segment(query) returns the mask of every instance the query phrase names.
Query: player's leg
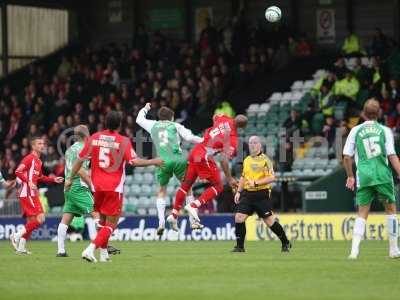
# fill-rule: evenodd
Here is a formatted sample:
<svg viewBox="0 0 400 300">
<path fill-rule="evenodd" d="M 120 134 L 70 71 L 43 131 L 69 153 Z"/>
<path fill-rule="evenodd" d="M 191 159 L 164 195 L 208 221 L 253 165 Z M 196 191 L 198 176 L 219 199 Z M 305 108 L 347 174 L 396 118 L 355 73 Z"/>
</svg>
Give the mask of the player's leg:
<svg viewBox="0 0 400 300">
<path fill-rule="evenodd" d="M 180 188 L 176 191 L 175 199 L 171 216 L 176 220 L 182 207 L 187 195 L 191 188 L 193 184 L 196 180 L 198 175 L 197 176 L 197 171 L 193 163 L 190 163 L 187 169 L 185 177 L 181 184 Z"/>
<path fill-rule="evenodd" d="M 235 212 L 235 227 L 236 241 L 236 245 L 232 251 L 233 252 L 245 252 L 244 245 L 245 238 L 246 234 L 246 226 L 245 222 L 248 216 L 254 214 L 254 209 L 251 205 L 249 197 L 247 192 L 243 191 L 240 197 L 239 203 L 236 207 Z"/>
<path fill-rule="evenodd" d="M 292 245 L 288 239 L 285 232 L 283 228 L 272 211 L 272 208 L 270 200 L 270 192 L 261 191 L 254 193 L 254 198 L 251 202 L 255 209 L 259 217 L 263 219 L 264 222 L 274 234 L 278 237 L 281 242 L 281 252 L 289 252 Z"/>
<path fill-rule="evenodd" d="M 81 215 L 86 213 L 86 210 L 81 207 L 80 202 L 84 200 L 84 195 L 80 189 L 72 189 L 69 191 L 64 192 L 64 196 L 65 202 L 63 209 L 63 214 L 62 219 L 58 227 L 57 234 L 57 242 L 58 246 L 57 257 L 67 257 L 65 249 L 65 241 L 67 234 L 67 230 L 75 215 Z"/>
<path fill-rule="evenodd" d="M 158 223 L 157 234 L 158 236 L 162 236 L 164 232 L 165 226 L 165 217 L 166 203 L 167 191 L 167 187 L 167 185 L 160 186 L 159 191 L 157 195 L 156 203 L 159 225 Z"/>
<path fill-rule="evenodd" d="M 397 217 L 396 198 L 395 199 L 394 184 L 392 183 L 388 183 L 386 184 L 382 184 L 377 186 L 376 188 L 379 195 L 379 200 L 383 201 L 385 207 L 385 211 L 387 216 L 386 224 L 387 222 L 387 231 L 389 242 L 389 256 L 392 258 L 400 258 L 400 252 L 398 246 L 398 225 L 399 225 Z"/>
<path fill-rule="evenodd" d="M 109 239 L 117 226 L 119 218 L 119 216 L 107 216 L 106 219 L 105 226 L 101 227 L 96 236 L 96 237 L 90 244 L 82 253 L 82 258 L 90 262 L 97 262 L 97 261 L 94 255 L 94 251 L 99 248 L 100 252 L 100 262 L 106 262 L 111 261 L 109 257 L 108 249 L 107 248 Z"/>
<path fill-rule="evenodd" d="M 400 258 L 400 252 L 398 246 L 398 227 L 399 225 L 396 212 L 397 214 L 396 204 L 394 203 L 386 203 L 385 208 L 387 216 L 387 227 L 389 243 L 389 256 L 392 258 Z"/>
<path fill-rule="evenodd" d="M 289 252 L 289 251 L 292 246 L 286 235 L 286 234 L 282 226 L 272 212 L 268 212 L 271 214 L 267 217 L 264 213 L 264 219 L 263 217 L 264 222 L 269 228 L 279 239 L 280 240 L 282 245 L 281 250 L 283 252 Z"/>
<path fill-rule="evenodd" d="M 353 231 L 352 243 L 351 252 L 348 258 L 351 259 L 357 259 L 359 254 L 359 250 L 360 244 L 365 232 L 366 223 L 370 209 L 371 203 L 375 196 L 375 189 L 372 187 L 364 187 L 357 190 L 356 195 L 356 203 L 358 206 L 358 214 L 354 224 Z"/>
<path fill-rule="evenodd" d="M 57 257 L 66 257 L 68 256 L 65 249 L 65 241 L 67 234 L 67 232 L 68 228 L 74 217 L 73 213 L 68 212 L 64 212 L 61 221 L 58 226 L 57 235 L 57 244 L 58 246 Z"/>
<path fill-rule="evenodd" d="M 235 218 L 235 228 L 236 240 L 236 244 L 232 251 L 230 252 L 245 252 L 244 243 L 246 235 L 246 226 L 245 222 L 249 215 L 245 213 L 237 212 L 236 211 Z"/>
<path fill-rule="evenodd" d="M 200 207 L 204 204 L 212 200 L 220 194 L 223 190 L 223 186 L 219 171 L 214 161 L 210 161 L 208 162 L 204 162 L 196 164 L 197 171 L 201 179 L 205 179 L 211 184 L 200 196 L 197 200 L 193 201 L 190 205 L 185 207 L 189 214 L 191 214 L 198 222 L 200 221 L 198 217 L 196 209 Z"/>
<path fill-rule="evenodd" d="M 158 182 L 160 186 L 159 190 L 157 194 L 156 204 L 158 216 L 159 223 L 157 231 L 157 235 L 160 236 L 163 234 L 165 227 L 165 212 L 167 199 L 167 186 L 170 180 L 173 175 L 173 169 L 174 161 L 166 161 L 163 168 L 157 168 L 156 174 Z"/>
<path fill-rule="evenodd" d="M 186 173 L 188 166 L 188 165 L 187 161 L 183 158 L 175 163 L 174 174 L 177 179 L 182 183 L 185 178 Z M 196 230 L 201 229 L 205 226 L 202 225 L 193 218 L 193 216 L 189 214 L 189 222 L 191 226 L 191 228 Z M 195 200 L 193 194 L 193 192 L 192 187 L 187 193 L 185 206 L 189 205 Z"/>
<path fill-rule="evenodd" d="M 82 258 L 90 262 L 95 262 L 97 261 L 94 255 L 94 251 L 97 249 L 100 249 L 100 261 L 105 262 L 110 261 L 109 258 L 107 248 L 109 239 L 117 226 L 120 215 L 121 215 L 123 195 L 117 192 L 95 192 L 95 205 L 100 214 L 106 216 L 105 223 L 98 232 L 95 239 L 90 244 L 82 253 Z"/>
<path fill-rule="evenodd" d="M 26 245 L 27 240 L 29 240 L 33 231 L 40 227 L 44 222 L 45 221 L 45 217 L 44 213 L 40 213 L 39 215 L 33 216 L 27 218 L 27 222 L 24 227 L 25 231 L 22 235 L 19 240 L 17 251 L 17 254 L 29 254 L 31 253 L 27 250 Z"/>
<path fill-rule="evenodd" d="M 11 235 L 10 238 L 12 244 L 18 255 L 19 254 L 30 254 L 30 252 L 26 250 L 26 242 L 30 237 L 32 232 L 43 224 L 45 220 L 45 216 L 43 210 L 39 197 L 28 197 L 20 199 L 21 209 L 22 207 L 23 214 L 26 218 L 26 223 L 24 227 L 14 234 Z"/>
</svg>

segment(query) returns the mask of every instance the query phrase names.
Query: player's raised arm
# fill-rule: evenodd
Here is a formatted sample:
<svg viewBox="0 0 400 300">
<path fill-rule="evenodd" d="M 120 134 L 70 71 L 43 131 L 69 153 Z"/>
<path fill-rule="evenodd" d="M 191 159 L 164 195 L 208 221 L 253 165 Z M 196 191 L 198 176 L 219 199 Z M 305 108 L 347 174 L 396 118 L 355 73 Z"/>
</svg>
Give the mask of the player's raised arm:
<svg viewBox="0 0 400 300">
<path fill-rule="evenodd" d="M 147 119 L 146 116 L 150 109 L 151 109 L 151 105 L 152 104 L 148 103 L 140 110 L 136 119 L 136 123 L 149 133 L 151 133 L 151 130 L 156 122 L 157 121 Z"/>
<path fill-rule="evenodd" d="M 202 137 L 197 136 L 192 133 L 193 132 L 182 125 L 177 123 L 176 122 L 176 126 L 178 133 L 182 139 L 188 142 L 196 144 L 202 143 L 204 140 L 204 138 Z"/>
</svg>

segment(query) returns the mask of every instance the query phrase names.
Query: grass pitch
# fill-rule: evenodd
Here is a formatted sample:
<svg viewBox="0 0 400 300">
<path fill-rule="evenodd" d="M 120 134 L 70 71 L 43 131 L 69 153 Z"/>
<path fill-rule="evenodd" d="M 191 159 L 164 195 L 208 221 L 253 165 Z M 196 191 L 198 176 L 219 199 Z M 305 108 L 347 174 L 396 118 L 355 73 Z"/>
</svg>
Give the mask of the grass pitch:
<svg viewBox="0 0 400 300">
<path fill-rule="evenodd" d="M 34 255 L 28 256 L 16 256 L 7 242 L 0 242 L 0 299 L 56 300 L 61 299 L 75 300 L 82 299 L 159 299 L 189 300 L 200 299 L 270 299 L 339 300 L 400 299 L 400 260 L 388 259 L 387 242 L 369 241 L 362 243 L 362 252 L 359 260 L 350 262 L 346 259 L 350 246 L 350 242 L 297 242 L 290 254 L 281 254 L 279 242 L 247 242 L 247 253 L 230 253 L 233 242 L 209 242 L 113 242 L 112 244 L 122 250 L 122 254 L 114 256 L 111 263 L 91 264 L 80 260 L 80 253 L 88 242 L 72 243 L 66 244 L 70 258 L 55 258 L 56 243 L 46 242 L 31 242 L 28 246 Z"/>
</svg>

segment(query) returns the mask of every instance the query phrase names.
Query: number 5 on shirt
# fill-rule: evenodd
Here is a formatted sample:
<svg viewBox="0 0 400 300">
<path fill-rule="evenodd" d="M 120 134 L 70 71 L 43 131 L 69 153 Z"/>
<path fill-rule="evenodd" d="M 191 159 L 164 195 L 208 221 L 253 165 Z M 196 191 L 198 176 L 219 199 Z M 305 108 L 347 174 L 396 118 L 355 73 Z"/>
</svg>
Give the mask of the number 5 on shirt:
<svg viewBox="0 0 400 300">
<path fill-rule="evenodd" d="M 110 165 L 110 148 L 108 148 L 100 147 L 99 152 L 99 166 L 102 168 L 108 168 Z"/>
</svg>

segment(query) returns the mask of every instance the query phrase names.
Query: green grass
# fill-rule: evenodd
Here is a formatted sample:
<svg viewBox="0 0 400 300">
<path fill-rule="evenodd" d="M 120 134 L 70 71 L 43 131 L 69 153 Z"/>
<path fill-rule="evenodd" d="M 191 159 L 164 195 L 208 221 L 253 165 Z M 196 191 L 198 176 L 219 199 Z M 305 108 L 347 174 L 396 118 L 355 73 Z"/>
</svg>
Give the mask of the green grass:
<svg viewBox="0 0 400 300">
<path fill-rule="evenodd" d="M 189 300 L 198 299 L 277 299 L 281 300 L 290 299 L 318 300 L 337 299 L 343 300 L 392 299 L 400 299 L 400 260 L 392 260 L 387 257 L 387 242 L 363 242 L 361 256 L 358 261 L 346 261 L 350 242 L 297 242 L 289 255 L 280 254 L 279 242 L 247 242 L 247 253 L 229 254 L 233 242 L 141 242 L 111 243 L 122 249 L 122 255 L 113 256 L 113 263 L 90 264 L 80 260 L 80 253 L 87 243 L 67 243 L 70 258 L 55 258 L 56 243 L 46 242 L 33 242 L 28 245 L 34 254 L 30 256 L 16 256 L 6 242 L 0 242 L 0 299 L 56 300 L 61 299 L 75 300 L 82 299 L 185 299 Z"/>
</svg>

